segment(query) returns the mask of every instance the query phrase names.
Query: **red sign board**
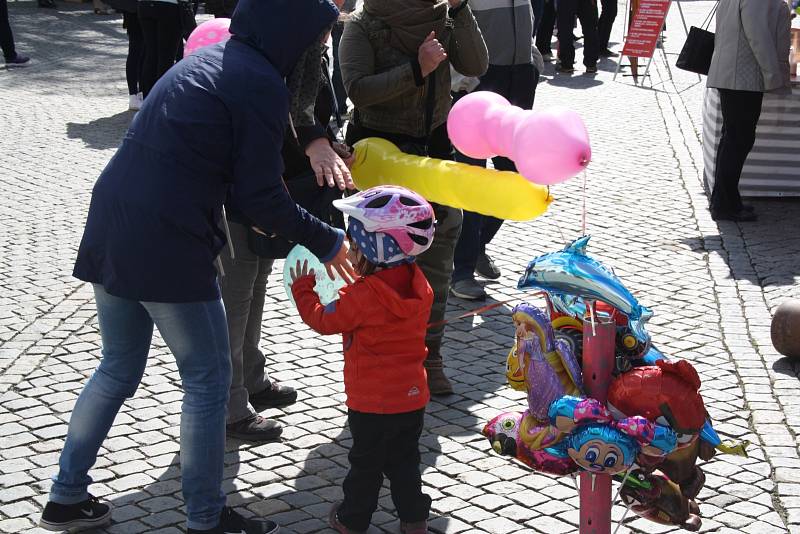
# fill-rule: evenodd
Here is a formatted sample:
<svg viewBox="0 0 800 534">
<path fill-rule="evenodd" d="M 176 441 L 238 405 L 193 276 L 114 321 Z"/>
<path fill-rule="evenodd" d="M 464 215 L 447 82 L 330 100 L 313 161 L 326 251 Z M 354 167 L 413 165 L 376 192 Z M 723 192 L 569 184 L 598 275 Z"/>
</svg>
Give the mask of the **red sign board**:
<svg viewBox="0 0 800 534">
<path fill-rule="evenodd" d="M 654 55 L 659 35 L 663 28 L 672 0 L 640 0 L 638 9 L 631 22 L 625 42 L 622 54 L 629 57 L 649 58 Z"/>
</svg>

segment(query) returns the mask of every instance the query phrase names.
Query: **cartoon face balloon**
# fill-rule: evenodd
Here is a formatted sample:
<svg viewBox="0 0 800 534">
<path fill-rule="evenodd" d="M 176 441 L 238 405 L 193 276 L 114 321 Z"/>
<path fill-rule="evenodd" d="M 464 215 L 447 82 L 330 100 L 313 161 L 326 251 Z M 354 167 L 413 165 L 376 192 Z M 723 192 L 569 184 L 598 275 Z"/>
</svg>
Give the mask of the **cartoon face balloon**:
<svg viewBox="0 0 800 534">
<path fill-rule="evenodd" d="M 633 464 L 639 449 L 638 443 L 633 439 L 617 429 L 601 424 L 593 424 L 580 427 L 567 438 L 567 453 L 579 467 L 589 472 L 614 474 L 625 471 Z"/>
</svg>

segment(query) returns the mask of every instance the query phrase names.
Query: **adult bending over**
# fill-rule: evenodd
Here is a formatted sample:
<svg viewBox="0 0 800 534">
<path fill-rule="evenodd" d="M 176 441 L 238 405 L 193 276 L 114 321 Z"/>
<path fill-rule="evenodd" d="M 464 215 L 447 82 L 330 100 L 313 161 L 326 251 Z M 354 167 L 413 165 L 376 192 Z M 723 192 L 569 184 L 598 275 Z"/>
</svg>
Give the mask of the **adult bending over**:
<svg viewBox="0 0 800 534">
<path fill-rule="evenodd" d="M 743 205 L 738 189 L 741 172 L 747 157 L 754 144 L 757 124 L 760 116 L 763 93 L 790 87 L 789 50 L 791 40 L 789 8 L 784 0 L 722 0 L 718 6 L 716 24 L 715 47 L 706 86 L 719 89 L 723 122 L 716 158 L 715 180 L 710 202 L 711 215 L 716 220 L 755 221 L 756 216 L 751 207 Z"/>
<path fill-rule="evenodd" d="M 229 189 L 239 208 L 261 227 L 308 246 L 330 268 L 352 277 L 343 233 L 315 219 L 291 200 L 280 178 L 283 168 L 280 152 L 289 113 L 289 98 L 283 81 L 306 48 L 337 18 L 337 8 L 328 0 L 242 0 L 231 25 L 232 39 L 193 54 L 167 73 L 145 101 L 118 150 L 96 183 L 74 272 L 75 276 L 94 285 L 103 350 L 101 363 L 76 402 L 50 497 L 41 519 L 42 527 L 59 531 L 80 526 L 97 526 L 108 521 L 111 509 L 88 494 L 88 472 L 124 400 L 133 396 L 143 375 L 155 324 L 176 359 L 184 393 L 181 423 L 181 469 L 189 532 L 276 532 L 278 527 L 273 522 L 246 520 L 226 506 L 222 486 L 225 445 L 225 411 L 231 379 L 230 351 L 225 316 L 214 263 L 226 240 L 220 228 L 222 206 Z"/>
<path fill-rule="evenodd" d="M 485 73 L 488 65 L 487 49 L 474 17 L 465 0 L 364 0 L 363 5 L 346 24 L 339 50 L 343 81 L 355 109 L 346 139 L 350 145 L 366 137 L 381 137 L 393 142 L 404 152 L 444 159 L 452 159 L 452 149 L 446 130 L 446 120 L 451 107 L 450 84 L 450 65 L 463 76 L 479 76 Z M 435 292 L 429 323 L 439 323 L 444 317 L 453 267 L 453 256 L 462 221 L 461 210 L 442 205 L 434 205 L 437 223 L 435 237 L 431 248 L 418 257 L 418 263 Z M 444 325 L 429 328 L 426 338 L 428 354 L 425 364 L 431 393 L 437 395 L 453 393 L 452 386 L 443 371 L 441 348 Z"/>
</svg>

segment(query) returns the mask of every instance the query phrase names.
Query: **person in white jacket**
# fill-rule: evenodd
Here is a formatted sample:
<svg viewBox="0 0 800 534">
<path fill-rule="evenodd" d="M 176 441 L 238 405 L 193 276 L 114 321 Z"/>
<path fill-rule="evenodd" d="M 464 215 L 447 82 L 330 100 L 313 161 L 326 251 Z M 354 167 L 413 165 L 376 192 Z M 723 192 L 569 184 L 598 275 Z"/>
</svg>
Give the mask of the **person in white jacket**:
<svg viewBox="0 0 800 534">
<path fill-rule="evenodd" d="M 715 48 L 708 76 L 707 87 L 719 89 L 723 121 L 722 132 L 716 158 L 715 180 L 710 202 L 711 215 L 715 220 L 754 221 L 756 216 L 751 207 L 743 205 L 738 189 L 740 175 L 746 159 L 753 146 L 764 93 L 790 87 L 789 62 L 789 49 L 791 37 L 789 8 L 784 0 L 721 0 L 718 6 L 716 21 Z"/>
</svg>

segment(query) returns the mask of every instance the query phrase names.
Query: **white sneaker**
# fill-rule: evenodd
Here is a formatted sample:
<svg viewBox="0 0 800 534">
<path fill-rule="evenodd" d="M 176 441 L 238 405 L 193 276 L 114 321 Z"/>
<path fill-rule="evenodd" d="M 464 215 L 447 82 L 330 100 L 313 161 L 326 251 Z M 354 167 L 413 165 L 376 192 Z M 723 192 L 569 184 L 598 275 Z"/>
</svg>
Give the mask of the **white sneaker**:
<svg viewBox="0 0 800 534">
<path fill-rule="evenodd" d="M 143 101 L 140 93 L 135 95 L 129 95 L 129 110 L 138 111 L 141 107 Z"/>
</svg>

